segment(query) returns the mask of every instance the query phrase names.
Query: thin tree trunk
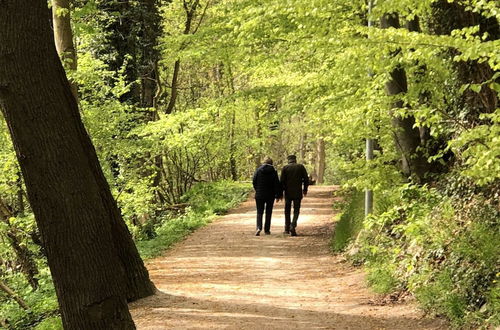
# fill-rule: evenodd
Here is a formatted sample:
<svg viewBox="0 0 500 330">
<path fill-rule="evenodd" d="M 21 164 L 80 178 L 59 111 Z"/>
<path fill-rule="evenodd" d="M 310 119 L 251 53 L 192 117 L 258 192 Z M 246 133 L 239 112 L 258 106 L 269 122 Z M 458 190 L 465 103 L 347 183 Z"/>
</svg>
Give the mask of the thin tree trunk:
<svg viewBox="0 0 500 330">
<path fill-rule="evenodd" d="M 72 71 L 77 71 L 77 55 L 73 40 L 73 34 L 71 26 L 70 7 L 69 0 L 52 0 L 52 12 L 53 20 L 54 38 L 57 51 L 66 68 Z M 78 103 L 78 89 L 76 83 L 70 79 L 71 90 Z"/>
<path fill-rule="evenodd" d="M 166 114 L 170 114 L 172 113 L 176 103 L 178 92 L 178 79 L 180 68 L 180 60 L 176 60 L 174 66 L 173 74 L 171 84 L 171 93 L 170 95 L 169 102 L 165 111 Z"/>
<path fill-rule="evenodd" d="M 323 184 L 324 182 L 324 176 L 326 163 L 325 156 L 326 158 L 325 151 L 325 144 L 324 139 L 320 138 L 317 142 L 317 154 L 316 163 L 317 169 L 316 174 L 317 172 L 317 184 Z"/>
<path fill-rule="evenodd" d="M 236 149 L 235 136 L 236 114 L 234 107 L 231 110 L 231 116 L 230 131 L 229 138 L 230 148 L 229 152 L 230 158 L 230 171 L 232 180 L 237 181 L 238 179 L 236 159 Z M 234 95 L 235 93 L 234 79 L 231 64 L 229 63 L 227 64 L 228 78 L 229 86 L 231 94 Z"/>
<path fill-rule="evenodd" d="M 230 169 L 232 180 L 236 181 L 238 180 L 237 167 L 235 155 L 236 151 L 235 136 L 236 114 L 234 109 L 232 109 L 231 118 L 230 138 Z"/>
<path fill-rule="evenodd" d="M 171 114 L 174 110 L 178 95 L 178 87 L 180 68 L 180 59 L 177 59 L 174 64 L 173 74 L 171 84 L 171 92 L 169 101 L 167 107 L 165 111 L 166 114 Z M 192 26 L 195 13 L 199 4 L 199 0 L 194 0 L 193 4 L 190 7 L 186 0 L 183 0 L 183 6 L 186 13 L 186 19 L 183 34 L 186 35 L 191 33 Z M 194 31 L 196 32 L 201 23 L 202 17 L 199 22 Z M 181 45 L 181 50 L 186 46 Z"/>
<path fill-rule="evenodd" d="M 134 258 L 123 260 L 123 255 L 130 255 L 129 244 L 133 244 L 103 175 L 94 149 L 81 120 L 77 104 L 56 52 L 49 23 L 50 15 L 46 1 L 40 0 L 29 3 L 15 0 L 0 1 L 0 104 L 9 129 L 24 178 L 28 195 L 46 252 L 60 306 L 63 323 L 66 329 L 135 329 L 128 309 L 126 299 L 131 280 L 126 267 L 128 263 L 136 265 L 139 261 Z"/>
<path fill-rule="evenodd" d="M 305 133 L 301 135 L 300 140 L 300 153 L 299 151 L 300 157 L 300 162 L 303 164 L 307 163 L 306 162 L 306 147 L 307 133 L 306 135 Z"/>
<path fill-rule="evenodd" d="M 13 299 L 17 302 L 19 306 L 26 310 L 28 310 L 30 309 L 26 302 L 21 298 L 11 289 L 1 280 L 0 281 L 0 289 L 6 293 L 9 297 Z"/>
</svg>

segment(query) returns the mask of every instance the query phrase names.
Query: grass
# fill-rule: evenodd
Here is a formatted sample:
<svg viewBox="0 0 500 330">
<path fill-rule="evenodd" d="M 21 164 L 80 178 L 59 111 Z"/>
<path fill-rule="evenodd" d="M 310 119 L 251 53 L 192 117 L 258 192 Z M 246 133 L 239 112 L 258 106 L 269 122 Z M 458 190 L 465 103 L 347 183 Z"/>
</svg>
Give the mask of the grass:
<svg viewBox="0 0 500 330">
<path fill-rule="evenodd" d="M 344 251 L 352 240 L 354 240 L 361 229 L 363 224 L 364 214 L 363 204 L 364 202 L 364 196 L 362 192 L 357 191 L 353 191 L 349 197 L 348 195 L 349 202 L 345 204 L 344 208 L 335 226 L 335 228 L 330 245 L 333 252 L 340 252 Z"/>
</svg>

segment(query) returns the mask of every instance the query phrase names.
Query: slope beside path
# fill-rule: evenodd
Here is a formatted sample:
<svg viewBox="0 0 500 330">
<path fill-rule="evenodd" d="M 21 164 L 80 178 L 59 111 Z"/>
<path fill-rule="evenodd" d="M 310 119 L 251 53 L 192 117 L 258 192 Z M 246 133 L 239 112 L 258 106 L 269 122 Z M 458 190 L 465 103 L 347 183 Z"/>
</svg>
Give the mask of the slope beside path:
<svg viewBox="0 0 500 330">
<path fill-rule="evenodd" d="M 363 271 L 348 264 L 339 256 L 332 255 L 328 246 L 333 228 L 332 191 L 336 188 L 313 186 L 303 202 L 297 230 L 299 237 L 283 236 L 283 202 L 276 204 L 270 236 L 253 236 L 255 228 L 255 202 L 250 199 L 226 215 L 194 233 L 160 257 L 147 263 L 151 278 L 160 291 L 156 295 L 131 304 L 130 309 L 138 329 L 375 329 L 445 329 L 446 325 L 441 320 L 425 319 L 413 304 L 373 305 L 375 295 L 366 287 Z"/>
</svg>

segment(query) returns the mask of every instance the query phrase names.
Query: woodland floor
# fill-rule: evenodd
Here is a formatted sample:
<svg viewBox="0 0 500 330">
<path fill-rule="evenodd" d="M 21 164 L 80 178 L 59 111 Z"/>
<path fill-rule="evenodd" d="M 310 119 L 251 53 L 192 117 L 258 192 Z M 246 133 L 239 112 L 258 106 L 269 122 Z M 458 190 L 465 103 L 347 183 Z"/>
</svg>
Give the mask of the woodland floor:
<svg viewBox="0 0 500 330">
<path fill-rule="evenodd" d="M 362 269 L 350 266 L 342 257 L 333 255 L 329 249 L 329 242 L 334 225 L 331 220 L 334 213 L 331 206 L 334 201 L 331 193 L 335 187 L 321 187 L 313 186 L 303 202 L 297 230 L 299 237 L 283 236 L 283 202 L 276 204 L 270 236 L 254 237 L 255 221 L 255 204 L 251 198 L 225 216 L 197 231 L 160 257 L 147 263 L 151 277 L 159 291 L 156 295 L 131 304 L 130 309 L 138 329 L 205 329 L 214 328 L 239 329 L 447 329 L 447 324 L 440 320 L 425 318 L 412 302 L 385 303 L 367 288 Z"/>
</svg>

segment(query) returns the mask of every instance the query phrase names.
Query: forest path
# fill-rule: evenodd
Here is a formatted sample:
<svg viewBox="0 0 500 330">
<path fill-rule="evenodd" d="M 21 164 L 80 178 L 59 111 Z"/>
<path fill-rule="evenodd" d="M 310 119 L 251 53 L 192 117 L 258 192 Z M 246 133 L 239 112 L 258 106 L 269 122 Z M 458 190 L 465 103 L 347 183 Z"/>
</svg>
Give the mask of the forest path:
<svg viewBox="0 0 500 330">
<path fill-rule="evenodd" d="M 210 328 L 245 329 L 445 329 L 446 325 L 441 321 L 422 318 L 421 314 L 412 304 L 376 305 L 372 303 L 376 296 L 366 288 L 363 271 L 346 263 L 341 256 L 334 256 L 329 250 L 329 242 L 334 225 L 331 220 L 334 213 L 332 209 L 334 187 L 311 186 L 308 196 L 304 199 L 297 229 L 299 237 L 290 237 L 282 234 L 284 221 L 282 201 L 275 205 L 271 235 L 254 236 L 255 220 L 255 203 L 253 199 L 249 199 L 233 211 L 194 233 L 160 257 L 147 263 L 152 279 L 160 291 L 156 295 L 131 304 L 130 309 L 138 329 L 206 329 Z"/>
</svg>

